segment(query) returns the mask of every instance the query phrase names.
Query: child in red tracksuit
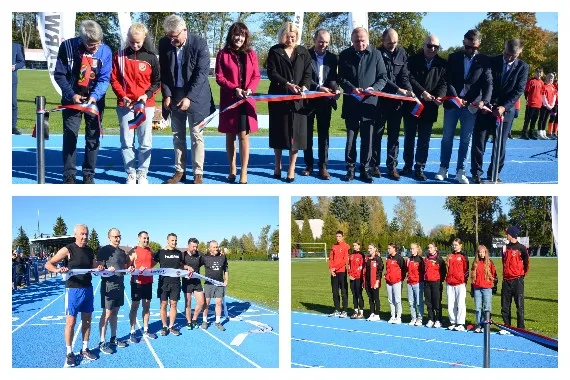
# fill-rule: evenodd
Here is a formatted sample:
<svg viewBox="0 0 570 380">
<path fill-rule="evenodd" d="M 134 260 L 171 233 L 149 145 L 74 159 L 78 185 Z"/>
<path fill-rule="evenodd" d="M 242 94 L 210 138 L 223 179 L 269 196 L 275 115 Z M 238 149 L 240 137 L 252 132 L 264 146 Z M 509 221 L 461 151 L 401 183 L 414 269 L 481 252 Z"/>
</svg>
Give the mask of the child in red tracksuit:
<svg viewBox="0 0 570 380">
<path fill-rule="evenodd" d="M 347 317 L 346 310 L 348 306 L 347 281 L 346 274 L 346 267 L 348 263 L 348 255 L 350 248 L 348 244 L 344 240 L 344 236 L 343 231 L 339 230 L 336 233 L 336 238 L 337 242 L 331 246 L 328 265 L 331 276 L 331 283 L 333 299 L 335 310 L 333 313 L 329 314 L 329 317 L 339 317 L 343 318 Z M 342 310 L 340 304 L 339 289 L 342 297 Z"/>
<path fill-rule="evenodd" d="M 447 277 L 446 275 L 447 289 L 448 309 L 450 324 L 448 330 L 465 331 L 466 303 L 465 304 L 466 294 L 466 284 L 469 272 L 469 265 L 467 256 L 462 251 L 462 241 L 458 238 L 453 241 L 453 252 L 448 256 L 447 263 Z"/>
<path fill-rule="evenodd" d="M 365 260 L 365 256 L 360 250 L 361 245 L 359 241 L 353 242 L 353 251 L 349 256 L 348 271 L 350 287 L 353 296 L 354 314 L 349 318 L 354 319 L 364 319 L 363 313 L 364 303 L 362 292 L 363 288 L 363 272 Z"/>
<path fill-rule="evenodd" d="M 446 277 L 447 271 L 446 265 L 442 258 L 438 253 L 436 244 L 432 242 L 428 246 L 428 254 L 425 261 L 424 293 L 428 316 L 428 320 L 426 327 L 430 328 L 432 327 L 437 328 L 441 327 L 442 313 L 442 309 L 441 302 L 443 290 L 443 282 Z"/>
<path fill-rule="evenodd" d="M 416 243 L 412 243 L 410 247 L 411 254 L 412 256 L 406 260 L 407 274 L 407 285 L 408 299 L 410 308 L 411 318 L 409 325 L 422 326 L 422 321 L 424 306 L 423 307 L 424 280 L 425 264 L 421 252 L 421 247 Z"/>
<path fill-rule="evenodd" d="M 482 333 L 483 331 L 485 316 L 482 312 L 482 310 L 491 312 L 492 296 L 492 288 L 497 277 L 495 267 L 489 256 L 489 252 L 485 245 L 480 245 L 477 252 L 477 256 L 472 264 L 470 274 L 473 290 L 473 294 L 475 305 L 475 319 L 478 325 L 475 330 L 476 333 Z"/>
<path fill-rule="evenodd" d="M 380 321 L 379 313 L 380 309 L 379 291 L 381 282 L 381 278 L 384 265 L 377 248 L 373 243 L 368 246 L 368 252 L 369 254 L 366 258 L 363 272 L 364 286 L 369 299 L 370 309 L 371 314 L 367 320 L 370 321 Z"/>
<path fill-rule="evenodd" d="M 389 254 L 386 260 L 386 271 L 385 276 L 388 300 L 390 307 L 391 317 L 388 323 L 397 324 L 401 324 L 401 315 L 402 311 L 401 296 L 402 281 L 405 276 L 405 267 L 404 260 L 399 253 L 398 254 L 396 244 L 392 243 L 388 245 L 388 252 Z"/>
</svg>

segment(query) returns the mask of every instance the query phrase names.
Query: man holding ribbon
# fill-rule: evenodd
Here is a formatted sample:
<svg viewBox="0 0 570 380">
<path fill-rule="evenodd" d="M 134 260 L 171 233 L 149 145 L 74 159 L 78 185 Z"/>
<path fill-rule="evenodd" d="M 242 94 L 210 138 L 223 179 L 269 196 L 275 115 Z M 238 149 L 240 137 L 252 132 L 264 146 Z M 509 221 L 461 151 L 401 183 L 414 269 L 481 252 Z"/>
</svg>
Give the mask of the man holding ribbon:
<svg viewBox="0 0 570 380">
<path fill-rule="evenodd" d="M 203 312 L 203 320 L 201 328 L 206 330 L 208 326 L 208 310 L 211 299 L 215 297 L 215 325 L 219 330 L 224 331 L 227 329 L 221 324 L 222 302 L 225 295 L 225 290 L 228 283 L 228 265 L 226 256 L 221 254 L 218 250 L 218 245 L 217 241 L 209 241 L 208 254 L 203 256 L 202 259 L 205 268 L 205 276 L 212 280 L 215 280 L 219 284 L 215 284 L 207 280 L 204 284 L 204 291 L 206 300 Z"/>
<path fill-rule="evenodd" d="M 192 330 L 198 327 L 197 319 L 204 305 L 204 293 L 200 278 L 182 278 L 182 286 L 185 297 L 185 312 L 188 324 L 187 328 Z M 190 274 L 195 273 L 199 274 L 200 267 L 203 266 L 203 256 L 197 249 L 199 242 L 196 238 L 190 238 L 188 241 L 188 249 L 183 256 L 183 269 L 188 270 Z M 191 304 L 192 296 L 193 294 L 196 301 L 193 315 L 191 315 Z"/>
<path fill-rule="evenodd" d="M 92 282 L 92 277 L 90 273 L 69 276 L 66 281 L 65 290 L 65 305 L 66 323 L 64 332 L 64 336 L 66 345 L 66 367 L 72 367 L 76 365 L 76 359 L 72 349 L 72 344 L 77 314 L 81 312 L 82 347 L 80 354 L 84 359 L 95 360 L 98 358 L 88 350 L 88 343 L 90 334 L 92 314 L 94 307 L 94 302 Z M 83 224 L 77 224 L 74 229 L 75 242 L 69 244 L 61 249 L 46 263 L 45 268 L 51 272 L 56 273 L 64 273 L 70 270 L 77 269 L 92 269 L 103 270 L 104 266 L 96 261 L 93 250 L 87 246 L 88 234 L 88 227 Z M 56 264 L 65 259 L 68 265 L 57 269 Z"/>
<path fill-rule="evenodd" d="M 121 151 L 127 176 L 126 184 L 148 184 L 147 174 L 151 159 L 152 139 L 152 119 L 155 108 L 155 95 L 160 87 L 160 72 L 159 63 L 152 40 L 146 27 L 141 24 L 134 24 L 129 27 L 125 49 L 118 51 L 113 58 L 113 68 L 111 78 L 111 85 L 114 92 L 117 96 L 117 106 L 116 110 L 120 126 Z M 135 156 L 134 143 L 134 135 L 136 129 L 139 147 L 138 158 L 138 168 Z"/>
<path fill-rule="evenodd" d="M 61 89 L 62 95 L 62 106 L 74 105 L 79 107 L 63 110 L 63 145 L 64 183 L 69 184 L 75 183 L 76 169 L 76 157 L 77 139 L 82 117 L 85 121 L 85 154 L 82 166 L 84 184 L 93 184 L 101 130 L 101 125 L 105 103 L 105 95 L 109 84 L 112 65 L 112 53 L 110 47 L 102 43 L 103 35 L 101 27 L 96 21 L 86 20 L 79 25 L 79 36 L 65 41 L 60 45 L 54 73 L 54 79 Z"/>
</svg>

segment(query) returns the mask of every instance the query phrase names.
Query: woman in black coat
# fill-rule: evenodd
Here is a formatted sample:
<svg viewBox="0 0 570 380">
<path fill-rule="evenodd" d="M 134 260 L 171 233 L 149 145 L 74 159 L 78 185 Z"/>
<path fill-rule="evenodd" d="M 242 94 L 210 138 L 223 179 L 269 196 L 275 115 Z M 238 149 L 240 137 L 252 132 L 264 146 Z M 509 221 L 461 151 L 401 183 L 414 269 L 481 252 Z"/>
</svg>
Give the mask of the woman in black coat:
<svg viewBox="0 0 570 380">
<path fill-rule="evenodd" d="M 270 48 L 267 60 L 267 73 L 270 80 L 269 94 L 300 94 L 308 89 L 311 83 L 311 76 L 312 72 L 310 55 L 307 49 L 297 45 L 299 35 L 297 27 L 291 22 L 286 22 L 279 31 L 279 43 Z M 275 161 L 274 178 L 281 178 L 281 167 L 282 149 L 290 150 L 289 161 L 289 167 L 287 175 L 287 182 L 293 182 L 295 174 L 295 163 L 297 158 L 298 150 L 306 148 L 307 123 L 306 100 L 294 100 L 296 101 L 272 102 L 268 103 L 269 113 L 269 147 L 274 149 Z"/>
</svg>

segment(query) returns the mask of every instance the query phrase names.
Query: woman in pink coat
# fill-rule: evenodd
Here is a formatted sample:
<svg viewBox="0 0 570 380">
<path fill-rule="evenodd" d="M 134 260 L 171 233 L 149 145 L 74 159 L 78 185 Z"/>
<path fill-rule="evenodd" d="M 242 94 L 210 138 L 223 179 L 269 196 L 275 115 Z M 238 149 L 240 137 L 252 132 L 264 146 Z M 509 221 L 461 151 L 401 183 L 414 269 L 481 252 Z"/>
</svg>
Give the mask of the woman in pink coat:
<svg viewBox="0 0 570 380">
<path fill-rule="evenodd" d="M 226 39 L 225 47 L 217 53 L 215 73 L 217 82 L 220 86 L 220 110 L 224 109 L 237 101 L 250 95 L 256 90 L 260 80 L 260 73 L 256 53 L 252 50 L 250 34 L 245 24 L 236 21 L 229 29 Z M 236 176 L 236 151 L 235 140 L 237 135 L 239 141 L 241 168 L 240 179 L 239 183 L 243 184 L 247 183 L 247 169 L 249 157 L 249 133 L 257 131 L 258 127 L 255 101 L 248 100 L 237 108 L 221 113 L 219 119 L 218 131 L 226 134 L 226 147 L 230 170 L 227 180 L 231 183 L 235 182 Z"/>
</svg>

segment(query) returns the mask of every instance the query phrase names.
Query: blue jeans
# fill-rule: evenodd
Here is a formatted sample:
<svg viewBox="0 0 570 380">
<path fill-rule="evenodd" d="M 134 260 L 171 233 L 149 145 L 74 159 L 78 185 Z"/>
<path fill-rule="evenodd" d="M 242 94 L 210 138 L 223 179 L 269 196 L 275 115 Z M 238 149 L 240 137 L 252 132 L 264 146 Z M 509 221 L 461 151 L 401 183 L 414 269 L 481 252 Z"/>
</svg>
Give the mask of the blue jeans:
<svg viewBox="0 0 570 380">
<path fill-rule="evenodd" d="M 131 109 L 124 107 L 117 107 L 116 110 L 120 126 L 120 137 L 122 154 L 125 170 L 128 173 L 137 171 L 137 164 L 135 155 L 134 142 L 135 129 L 129 129 L 128 125 L 128 121 L 134 119 L 134 114 Z M 147 173 L 150 164 L 152 144 L 152 120 L 154 113 L 155 107 L 145 107 L 146 119 L 136 130 L 139 148 L 138 155 L 138 171 Z"/>
<path fill-rule="evenodd" d="M 418 283 L 413 285 L 407 284 L 407 288 L 408 300 L 410 308 L 411 318 L 414 319 L 422 319 L 424 308 L 423 299 L 424 289 L 423 291 L 424 285 L 422 281 Z M 415 312 L 417 307 L 417 313 Z"/>
<path fill-rule="evenodd" d="M 476 322 L 480 325 L 485 319 L 484 311 L 487 311 L 491 312 L 492 296 L 492 288 L 480 288 L 474 287 L 475 316 Z"/>
<path fill-rule="evenodd" d="M 457 170 L 464 170 L 466 159 L 470 151 L 472 134 L 474 127 L 476 118 L 476 114 L 472 114 L 467 108 L 462 108 L 452 107 L 454 108 L 444 109 L 443 136 L 441 141 L 440 166 L 448 169 L 452 152 L 454 135 L 458 121 L 460 121 L 460 139 L 457 163 Z"/>
</svg>

